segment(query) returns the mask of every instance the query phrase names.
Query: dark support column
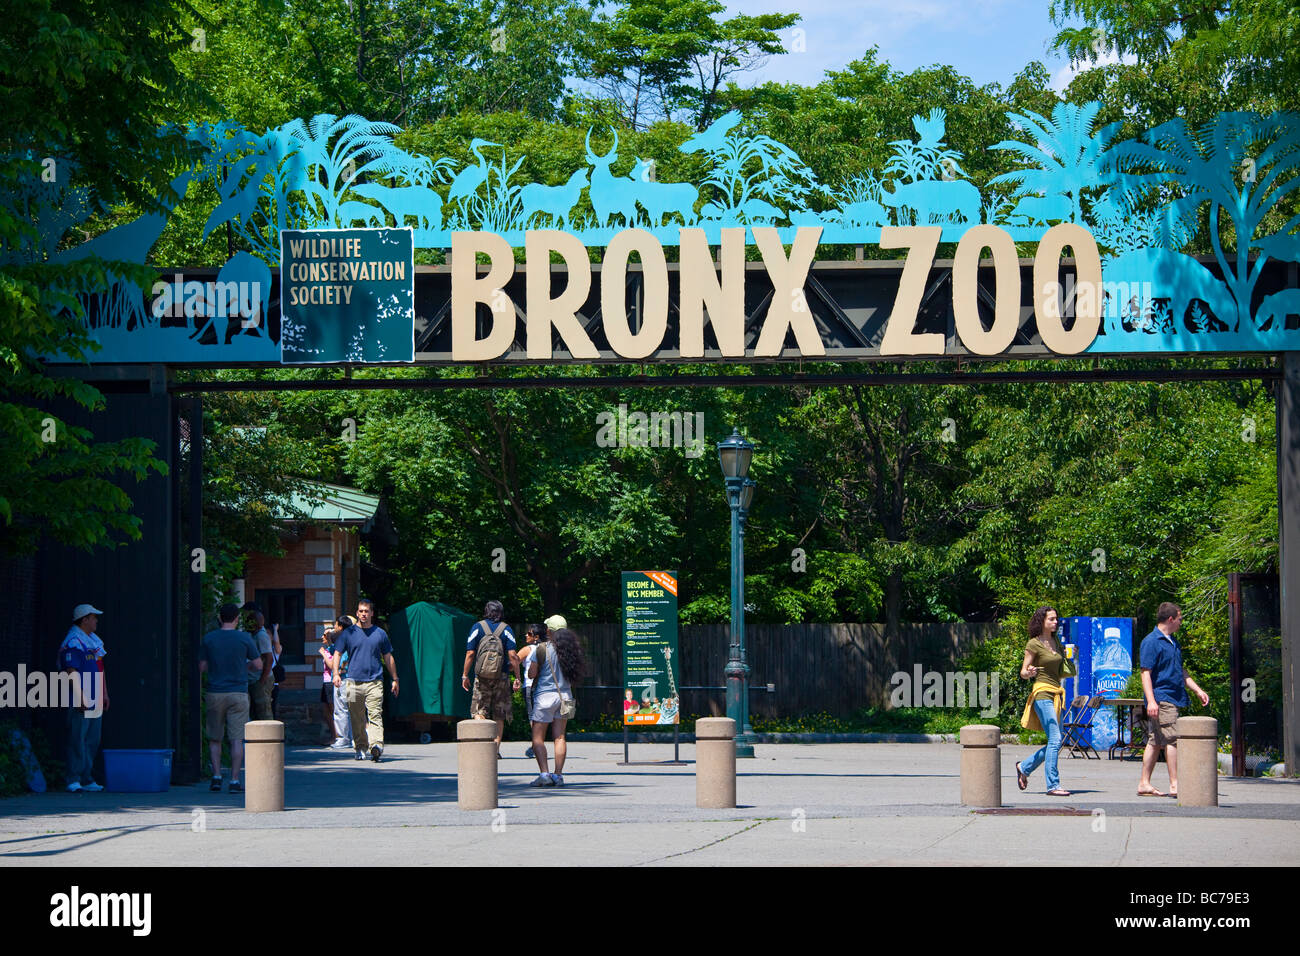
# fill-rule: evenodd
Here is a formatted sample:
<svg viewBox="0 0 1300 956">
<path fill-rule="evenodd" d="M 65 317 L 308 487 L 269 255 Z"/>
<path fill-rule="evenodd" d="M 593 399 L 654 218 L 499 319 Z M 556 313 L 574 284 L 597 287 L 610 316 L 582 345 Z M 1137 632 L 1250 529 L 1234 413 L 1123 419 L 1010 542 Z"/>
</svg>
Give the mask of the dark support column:
<svg viewBox="0 0 1300 956">
<path fill-rule="evenodd" d="M 1280 544 L 1279 568 L 1281 588 L 1283 727 L 1283 758 L 1289 775 L 1300 773 L 1300 712 L 1297 708 L 1300 688 L 1297 658 L 1300 654 L 1300 352 L 1284 352 L 1280 358 L 1284 374 L 1279 386 L 1277 403 L 1278 425 L 1278 477 Z"/>
<path fill-rule="evenodd" d="M 184 412 L 188 426 L 190 446 L 185 501 L 187 511 L 185 548 L 179 555 L 188 593 L 187 619 L 183 633 L 186 644 L 186 679 L 190 689 L 184 710 L 182 734 L 189 744 L 189 752 L 192 756 L 183 769 L 185 779 L 198 780 L 203 774 L 204 757 L 202 751 L 200 692 L 201 679 L 198 667 L 198 647 L 202 629 L 202 576 L 192 570 L 192 549 L 202 546 L 202 504 L 204 435 L 201 398 L 184 401 Z"/>
</svg>

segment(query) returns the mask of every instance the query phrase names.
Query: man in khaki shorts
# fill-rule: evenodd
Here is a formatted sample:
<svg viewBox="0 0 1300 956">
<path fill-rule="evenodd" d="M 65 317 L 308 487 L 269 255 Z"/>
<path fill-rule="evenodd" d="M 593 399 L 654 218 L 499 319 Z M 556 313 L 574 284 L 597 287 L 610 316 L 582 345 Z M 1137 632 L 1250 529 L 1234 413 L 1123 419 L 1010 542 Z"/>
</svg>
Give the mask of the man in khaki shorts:
<svg viewBox="0 0 1300 956">
<path fill-rule="evenodd" d="M 251 635 L 235 627 L 239 611 L 235 604 L 224 604 L 219 611 L 220 628 L 209 632 L 202 639 L 199 652 L 199 671 L 208 675 L 206 695 L 206 727 L 212 771 L 210 791 L 219 793 L 222 788 L 221 761 L 221 747 L 223 727 L 230 742 L 232 774 L 229 793 L 243 793 L 240 776 L 244 753 L 244 729 L 249 717 L 248 680 L 251 672 L 259 672 L 263 666 L 261 657 Z"/>
<path fill-rule="evenodd" d="M 475 718 L 493 720 L 498 725 L 494 740 L 499 758 L 504 726 L 512 717 L 512 689 L 520 689 L 520 668 L 513 631 L 503 621 L 503 606 L 500 601 L 490 600 L 485 604 L 484 619 L 475 624 L 469 635 L 463 668 L 462 687 L 469 692 L 472 666 L 474 679 L 470 714 Z"/>
<path fill-rule="evenodd" d="M 1188 688 L 1196 693 L 1202 705 L 1208 705 L 1209 697 L 1192 679 L 1183 665 L 1181 649 L 1174 637 L 1182 622 L 1181 609 L 1176 605 L 1166 601 L 1158 607 L 1156 628 L 1141 642 L 1139 653 L 1142 682 L 1146 704 L 1148 736 L 1143 755 L 1141 778 L 1137 792 L 1139 796 L 1167 796 L 1152 785 L 1151 779 L 1159 750 L 1164 749 L 1170 781 L 1170 796 L 1177 797 L 1177 741 L 1176 724 L 1180 709 L 1189 706 Z"/>
</svg>

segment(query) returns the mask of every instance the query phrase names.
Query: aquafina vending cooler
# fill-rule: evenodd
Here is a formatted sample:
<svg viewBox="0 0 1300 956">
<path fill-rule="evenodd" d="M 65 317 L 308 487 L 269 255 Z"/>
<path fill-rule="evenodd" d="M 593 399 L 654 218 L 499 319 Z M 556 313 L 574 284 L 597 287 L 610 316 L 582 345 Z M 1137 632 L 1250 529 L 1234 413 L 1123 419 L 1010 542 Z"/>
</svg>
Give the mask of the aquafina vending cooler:
<svg viewBox="0 0 1300 956">
<path fill-rule="evenodd" d="M 1134 618 L 1081 617 L 1065 617 L 1060 634 L 1061 644 L 1072 643 L 1076 646 L 1078 676 L 1065 681 L 1067 707 L 1074 696 L 1117 698 L 1121 696 L 1133 669 L 1133 646 Z M 1095 750 L 1104 751 L 1117 740 L 1116 708 L 1102 706 L 1093 716 L 1091 733 L 1083 736 Z"/>
</svg>

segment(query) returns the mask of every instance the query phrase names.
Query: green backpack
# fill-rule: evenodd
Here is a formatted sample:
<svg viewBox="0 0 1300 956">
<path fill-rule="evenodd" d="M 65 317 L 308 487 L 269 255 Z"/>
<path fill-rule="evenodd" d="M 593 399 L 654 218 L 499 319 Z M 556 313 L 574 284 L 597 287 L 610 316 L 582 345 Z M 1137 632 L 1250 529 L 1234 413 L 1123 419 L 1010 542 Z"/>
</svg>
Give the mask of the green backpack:
<svg viewBox="0 0 1300 956">
<path fill-rule="evenodd" d="M 499 680 L 505 669 L 505 653 L 502 641 L 500 636 L 506 626 L 504 622 L 497 622 L 495 628 L 490 628 L 487 620 L 478 622 L 485 635 L 480 639 L 475 660 L 475 674 L 477 678 L 488 680 Z"/>
</svg>

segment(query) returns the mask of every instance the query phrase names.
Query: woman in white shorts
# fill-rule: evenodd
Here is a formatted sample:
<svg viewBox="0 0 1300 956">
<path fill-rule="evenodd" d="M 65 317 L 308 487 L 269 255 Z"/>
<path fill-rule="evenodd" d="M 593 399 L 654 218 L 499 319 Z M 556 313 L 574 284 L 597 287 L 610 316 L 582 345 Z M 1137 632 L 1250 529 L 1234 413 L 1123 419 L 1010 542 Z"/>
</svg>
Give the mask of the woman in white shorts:
<svg viewBox="0 0 1300 956">
<path fill-rule="evenodd" d="M 532 679 L 532 705 L 530 711 L 533 751 L 540 770 L 539 776 L 529 785 L 539 787 L 564 785 L 562 773 L 567 749 L 565 734 L 568 719 L 573 714 L 575 706 L 570 680 L 579 681 L 585 674 L 585 661 L 575 633 L 566 628 L 560 628 L 542 636 L 529 658 L 528 674 Z M 548 760 L 544 735 L 550 726 L 555 747 L 555 773 L 548 772 Z"/>
</svg>

